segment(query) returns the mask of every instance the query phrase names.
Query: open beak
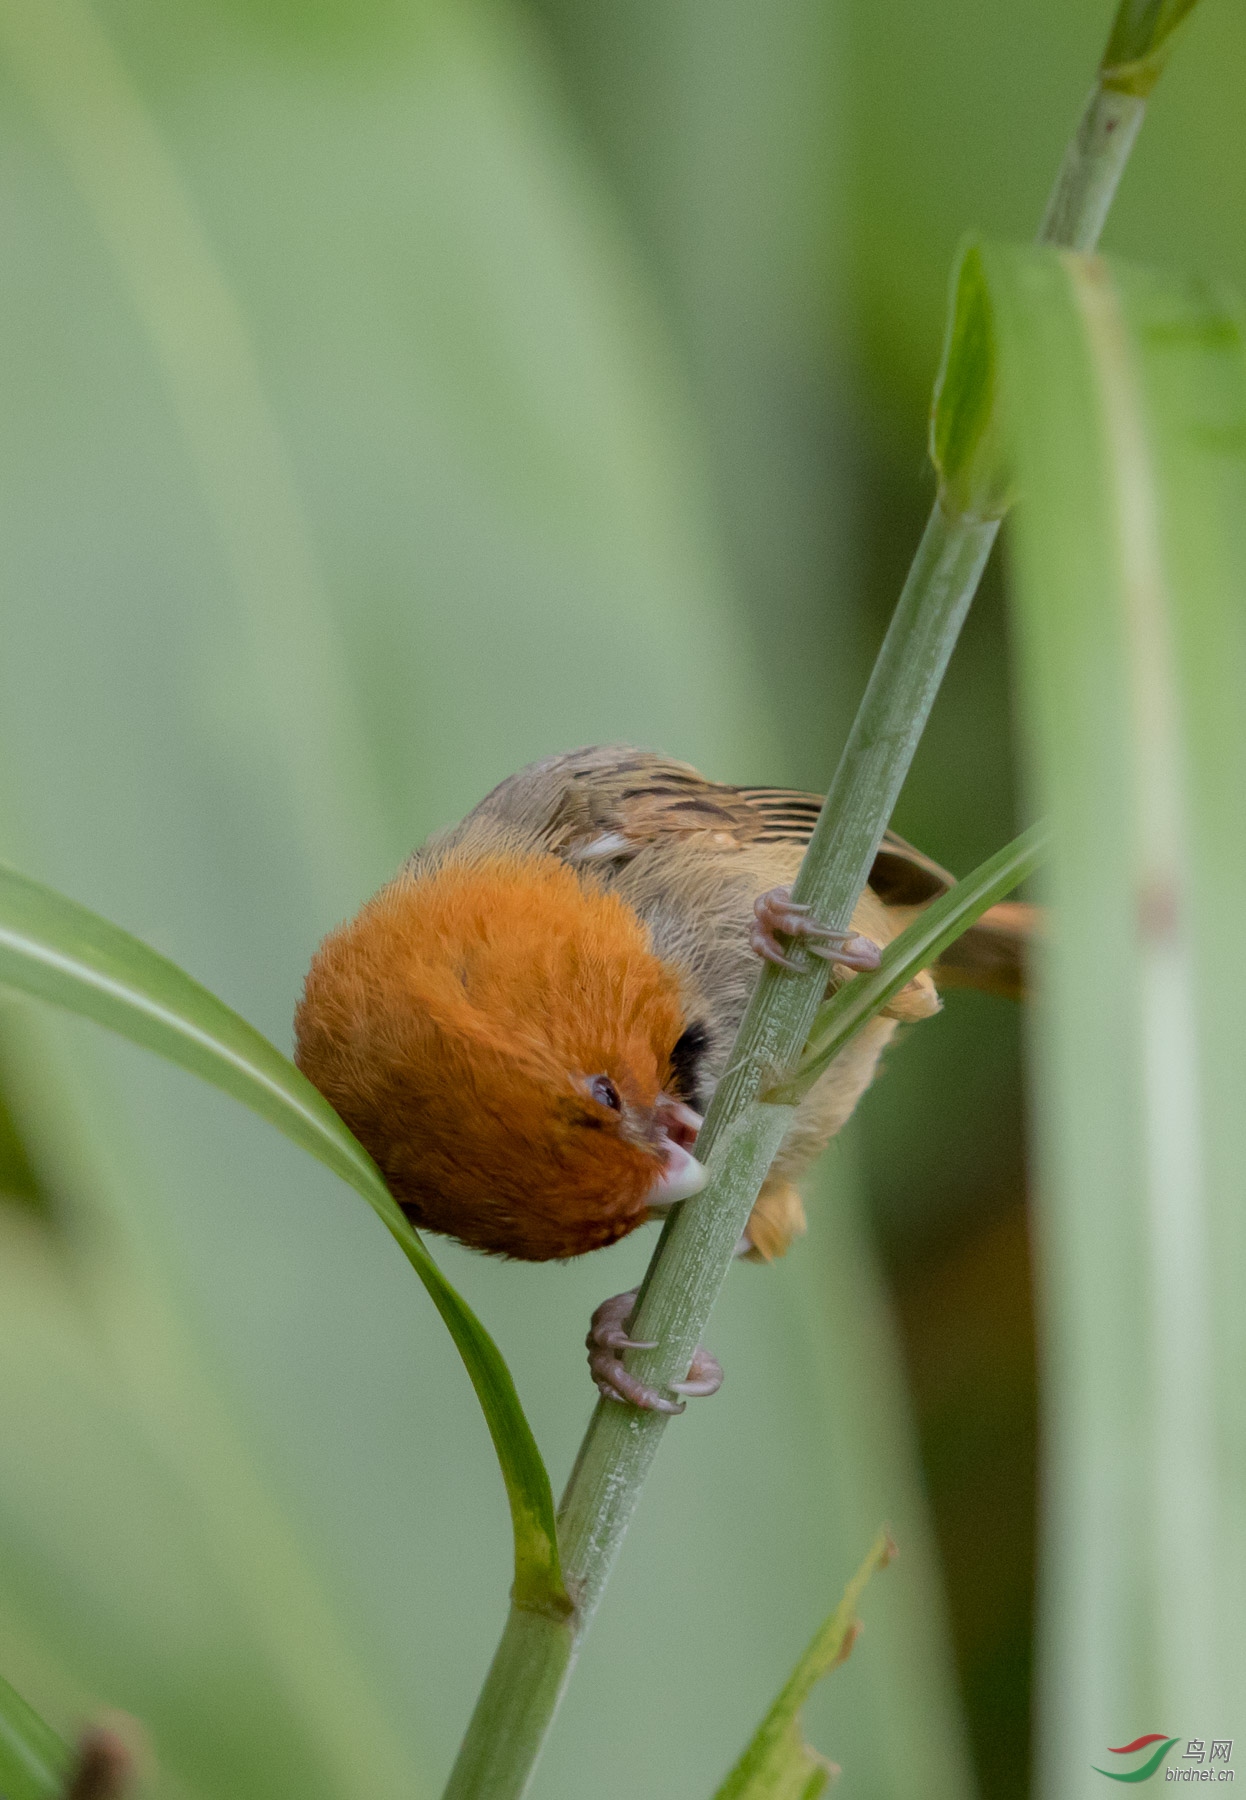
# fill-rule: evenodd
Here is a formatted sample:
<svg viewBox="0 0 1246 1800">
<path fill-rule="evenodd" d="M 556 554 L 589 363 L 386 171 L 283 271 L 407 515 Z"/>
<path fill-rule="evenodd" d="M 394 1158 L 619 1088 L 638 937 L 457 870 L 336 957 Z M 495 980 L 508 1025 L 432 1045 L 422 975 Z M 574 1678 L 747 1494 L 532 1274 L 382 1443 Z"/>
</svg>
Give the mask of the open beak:
<svg viewBox="0 0 1246 1800">
<path fill-rule="evenodd" d="M 700 1115 L 684 1104 L 662 1095 L 656 1108 L 657 1120 L 663 1140 L 664 1170 L 647 1195 L 647 1207 L 651 1216 L 662 1216 L 674 1204 L 692 1196 L 704 1187 L 708 1178 L 707 1170 L 690 1152 L 703 1122 Z"/>
</svg>

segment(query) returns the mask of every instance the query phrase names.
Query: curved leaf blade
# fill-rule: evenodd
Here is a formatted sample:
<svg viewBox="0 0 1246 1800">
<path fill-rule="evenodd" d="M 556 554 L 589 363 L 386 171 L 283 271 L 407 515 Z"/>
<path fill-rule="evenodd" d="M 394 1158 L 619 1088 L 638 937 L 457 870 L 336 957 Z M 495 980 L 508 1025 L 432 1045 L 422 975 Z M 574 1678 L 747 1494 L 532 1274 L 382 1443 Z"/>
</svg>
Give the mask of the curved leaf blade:
<svg viewBox="0 0 1246 1800">
<path fill-rule="evenodd" d="M 245 1104 L 348 1183 L 376 1212 L 425 1286 L 457 1346 L 484 1413 L 509 1496 L 515 1547 L 515 1603 L 562 1617 L 572 1609 L 561 1579 L 550 1481 L 505 1362 L 487 1331 L 444 1276 L 390 1194 L 374 1162 L 314 1087 L 264 1036 L 183 970 L 123 930 L 65 896 L 11 868 L 0 866 L 0 983 L 88 1018 L 182 1067 Z"/>
<path fill-rule="evenodd" d="M 855 1609 L 871 1576 L 895 1558 L 895 1546 L 886 1528 L 880 1531 L 863 1562 L 848 1584 L 838 1605 L 817 1632 L 734 1768 L 714 1795 L 714 1800 L 816 1800 L 837 1773 L 834 1765 L 804 1742 L 800 1723 L 800 1711 L 816 1683 L 849 1657 L 860 1628 Z"/>
</svg>

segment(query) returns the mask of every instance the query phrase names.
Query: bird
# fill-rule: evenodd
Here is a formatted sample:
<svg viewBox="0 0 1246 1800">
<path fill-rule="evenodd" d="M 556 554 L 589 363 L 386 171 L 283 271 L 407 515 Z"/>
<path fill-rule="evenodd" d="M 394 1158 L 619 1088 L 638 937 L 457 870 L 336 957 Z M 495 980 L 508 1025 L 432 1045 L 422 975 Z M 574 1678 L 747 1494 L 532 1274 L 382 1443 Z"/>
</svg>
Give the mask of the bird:
<svg viewBox="0 0 1246 1800">
<path fill-rule="evenodd" d="M 396 876 L 316 949 L 295 1015 L 295 1062 L 374 1158 L 394 1196 L 413 1223 L 495 1256 L 534 1261 L 569 1259 L 616 1241 L 700 1190 L 706 1173 L 694 1156 L 696 1137 L 763 961 L 795 968 L 786 952 L 797 939 L 828 963 L 828 988 L 877 965 L 883 948 L 955 877 L 893 832 L 886 832 L 847 933 L 831 931 L 791 899 L 791 886 L 822 807 L 821 796 L 785 788 L 724 785 L 658 753 L 617 744 L 582 748 L 534 762 L 501 782 L 460 822 L 415 849 Z M 919 972 L 850 1042 L 800 1104 L 748 1221 L 739 1254 L 766 1263 L 783 1254 L 806 1226 L 797 1180 L 851 1115 L 896 1030 L 939 1011 L 938 981 L 1019 997 L 1036 909 L 1006 902 L 991 909 L 928 971 Z M 702 1348 L 673 1399 L 644 1385 L 623 1363 L 635 1289 L 598 1307 L 587 1340 L 591 1373 L 603 1397 L 647 1409 L 682 1411 L 685 1397 L 716 1392 L 722 1369 Z"/>
</svg>

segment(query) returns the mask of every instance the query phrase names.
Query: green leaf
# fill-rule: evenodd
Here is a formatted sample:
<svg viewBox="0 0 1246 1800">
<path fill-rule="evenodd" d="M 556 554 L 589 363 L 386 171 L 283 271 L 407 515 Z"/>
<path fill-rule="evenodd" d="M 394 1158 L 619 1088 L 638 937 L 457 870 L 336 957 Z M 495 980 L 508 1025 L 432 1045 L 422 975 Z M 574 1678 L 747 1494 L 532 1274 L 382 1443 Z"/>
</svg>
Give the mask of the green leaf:
<svg viewBox="0 0 1246 1800">
<path fill-rule="evenodd" d="M 861 1627 L 855 1613 L 861 1594 L 874 1572 L 892 1560 L 896 1549 L 886 1529 L 881 1530 L 862 1564 L 847 1586 L 839 1603 L 812 1640 L 740 1758 L 714 1796 L 714 1800 L 816 1800 L 836 1773 L 835 1766 L 804 1742 L 799 1713 L 816 1683 L 848 1658 Z"/>
<path fill-rule="evenodd" d="M 70 1759 L 66 1748 L 59 1738 L 8 1683 L 0 1677 L 0 1793 L 8 1800 L 52 1800 L 60 1794 Z"/>
<path fill-rule="evenodd" d="M 948 328 L 931 410 L 929 449 L 939 480 L 939 499 L 948 516 L 970 520 L 1002 519 L 1015 498 L 1002 466 L 997 410 L 993 328 L 989 292 L 977 247 L 970 242 L 963 251 L 954 270 Z"/>
<path fill-rule="evenodd" d="M 1246 630 L 1246 345 L 1239 302 L 1205 282 L 1072 254 L 982 245 L 980 268 L 989 295 L 1002 422 L 1021 492 L 1011 544 L 1032 791 L 1051 823 L 1051 923 L 1038 1021 L 1039 1237 L 1048 1455 L 1044 1592 L 1047 1712 L 1042 1723 L 1044 1792 L 1077 1792 L 1126 1719 L 1164 1719 L 1184 1709 L 1231 1717 L 1246 1651 L 1246 1331 L 1241 1300 L 1246 1278 L 1241 1172 L 1246 1165 L 1246 993 L 1238 899 L 1246 884 L 1246 836 L 1238 826 L 1246 783 Z"/>
<path fill-rule="evenodd" d="M 81 905 L 9 868 L 0 867 L 0 983 L 88 1018 L 181 1066 L 245 1104 L 350 1184 L 377 1213 L 421 1279 L 454 1339 L 481 1403 L 506 1484 L 514 1529 L 516 1605 L 563 1616 L 572 1607 L 561 1581 L 550 1482 L 505 1363 L 483 1326 L 443 1275 L 392 1198 L 371 1158 L 306 1078 L 252 1026 L 170 961 Z"/>
<path fill-rule="evenodd" d="M 1034 872 L 1046 854 L 1047 836 L 1044 826 L 1036 824 L 935 900 L 884 950 L 878 969 L 846 981 L 819 1011 L 806 1048 L 792 1076 L 765 1096 L 768 1102 L 795 1103 L 809 1090 L 852 1036 L 920 971 L 928 966 L 984 912 Z"/>
</svg>

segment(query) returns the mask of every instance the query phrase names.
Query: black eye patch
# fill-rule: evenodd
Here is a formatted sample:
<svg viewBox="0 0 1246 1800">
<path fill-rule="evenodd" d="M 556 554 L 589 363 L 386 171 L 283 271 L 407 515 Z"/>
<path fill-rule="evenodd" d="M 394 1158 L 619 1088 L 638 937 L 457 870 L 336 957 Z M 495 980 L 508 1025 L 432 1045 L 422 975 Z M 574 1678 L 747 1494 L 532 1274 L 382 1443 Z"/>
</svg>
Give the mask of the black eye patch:
<svg viewBox="0 0 1246 1800">
<path fill-rule="evenodd" d="M 704 1022 L 695 1022 L 686 1028 L 672 1049 L 670 1058 L 675 1096 L 698 1111 L 704 1110 L 699 1092 L 702 1061 L 709 1045 L 709 1034 Z"/>
</svg>

